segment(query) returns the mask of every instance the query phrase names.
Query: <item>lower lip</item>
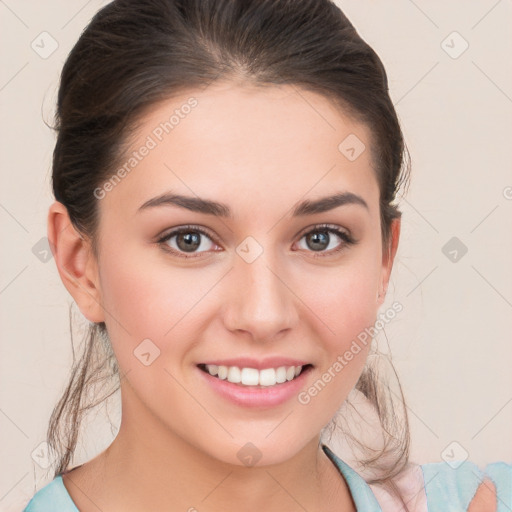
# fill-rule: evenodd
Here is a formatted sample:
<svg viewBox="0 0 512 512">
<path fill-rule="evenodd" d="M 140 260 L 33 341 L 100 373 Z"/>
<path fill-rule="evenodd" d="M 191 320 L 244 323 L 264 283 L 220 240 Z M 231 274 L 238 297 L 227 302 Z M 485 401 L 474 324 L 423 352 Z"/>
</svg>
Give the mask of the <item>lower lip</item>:
<svg viewBox="0 0 512 512">
<path fill-rule="evenodd" d="M 300 375 L 292 380 L 287 382 L 266 387 L 247 386 L 232 383 L 226 380 L 222 380 L 196 367 L 198 371 L 212 388 L 222 396 L 235 404 L 243 407 L 262 408 L 274 407 L 283 404 L 299 393 L 300 389 L 304 386 L 305 380 L 312 367 L 309 367 L 302 371 Z"/>
</svg>

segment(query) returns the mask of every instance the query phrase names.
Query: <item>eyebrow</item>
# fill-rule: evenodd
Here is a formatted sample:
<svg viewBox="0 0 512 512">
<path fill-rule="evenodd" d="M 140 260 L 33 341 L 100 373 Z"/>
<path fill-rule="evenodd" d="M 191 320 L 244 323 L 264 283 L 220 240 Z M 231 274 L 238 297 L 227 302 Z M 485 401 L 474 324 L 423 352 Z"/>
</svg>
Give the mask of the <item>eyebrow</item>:
<svg viewBox="0 0 512 512">
<path fill-rule="evenodd" d="M 163 206 L 176 206 L 187 209 L 194 212 L 226 218 L 233 218 L 232 211 L 228 205 L 211 200 L 195 197 L 181 195 L 170 192 L 166 192 L 147 201 L 139 207 L 138 212 L 148 209 Z M 292 216 L 297 217 L 316 214 L 326 212 L 341 206 L 350 205 L 360 205 L 369 210 L 367 203 L 362 197 L 350 192 L 340 192 L 332 195 L 313 200 L 305 200 L 295 205 L 292 211 Z"/>
</svg>

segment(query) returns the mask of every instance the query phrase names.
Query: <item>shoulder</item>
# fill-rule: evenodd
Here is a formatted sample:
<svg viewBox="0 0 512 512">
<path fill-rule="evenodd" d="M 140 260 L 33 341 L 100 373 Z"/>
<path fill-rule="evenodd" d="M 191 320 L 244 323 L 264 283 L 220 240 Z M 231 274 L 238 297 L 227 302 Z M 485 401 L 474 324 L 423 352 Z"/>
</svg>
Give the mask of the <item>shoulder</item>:
<svg viewBox="0 0 512 512">
<path fill-rule="evenodd" d="M 32 498 L 26 507 L 22 512 L 52 512 L 56 510 L 60 512 L 79 512 L 78 509 L 73 502 L 62 481 L 62 477 L 59 475 L 37 492 Z"/>
<path fill-rule="evenodd" d="M 457 461 L 429 463 L 420 465 L 424 479 L 424 487 L 428 504 L 428 510 L 434 512 L 438 510 L 462 510 L 470 512 L 499 512 L 512 509 L 512 464 L 501 462 L 490 463 L 483 469 L 471 461 Z"/>
<path fill-rule="evenodd" d="M 404 511 L 402 500 L 407 504 L 407 509 L 412 512 L 510 512 L 512 508 L 512 464 L 497 462 L 489 464 L 482 470 L 474 463 L 470 461 L 459 461 L 452 463 L 440 462 L 421 464 L 409 462 L 406 468 L 397 476 L 393 479 L 393 483 L 400 497 L 393 494 L 388 489 L 380 484 L 374 484 L 370 486 L 381 507 L 383 512 L 391 512 Z"/>
</svg>

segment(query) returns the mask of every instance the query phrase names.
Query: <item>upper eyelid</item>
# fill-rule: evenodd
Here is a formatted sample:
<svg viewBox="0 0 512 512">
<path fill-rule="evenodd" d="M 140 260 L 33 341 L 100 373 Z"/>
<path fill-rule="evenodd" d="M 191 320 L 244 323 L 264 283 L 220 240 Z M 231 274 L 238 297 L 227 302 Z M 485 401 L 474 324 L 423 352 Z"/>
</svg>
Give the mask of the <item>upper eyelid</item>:
<svg viewBox="0 0 512 512">
<path fill-rule="evenodd" d="M 312 231 L 320 230 L 335 231 L 340 231 L 350 237 L 352 237 L 351 232 L 345 228 L 334 224 L 324 223 L 317 223 L 319 224 L 314 224 L 303 229 L 298 232 L 296 236 L 303 236 L 308 233 Z"/>
<path fill-rule="evenodd" d="M 214 243 L 219 243 L 216 241 L 217 237 L 211 233 L 208 229 L 200 226 L 190 225 L 183 225 L 185 226 L 180 226 L 164 231 L 164 234 L 158 235 L 157 240 L 169 239 L 177 235 L 181 232 L 191 232 L 196 231 L 204 235 L 209 237 Z"/>
</svg>

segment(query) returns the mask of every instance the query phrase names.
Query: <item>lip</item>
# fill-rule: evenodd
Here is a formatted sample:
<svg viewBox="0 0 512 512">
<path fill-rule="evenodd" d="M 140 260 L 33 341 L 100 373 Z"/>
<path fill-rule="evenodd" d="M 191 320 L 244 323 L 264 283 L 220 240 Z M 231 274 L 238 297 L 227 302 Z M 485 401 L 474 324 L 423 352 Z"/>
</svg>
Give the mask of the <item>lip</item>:
<svg viewBox="0 0 512 512">
<path fill-rule="evenodd" d="M 258 360 L 250 357 L 246 357 L 227 359 L 222 359 L 206 361 L 201 363 L 206 365 L 229 366 L 236 366 L 240 368 L 252 368 L 260 370 L 268 368 L 277 368 L 283 366 L 305 366 L 308 364 L 312 364 L 310 362 L 286 357 L 274 356 Z"/>
<path fill-rule="evenodd" d="M 266 409 L 278 406 L 288 401 L 297 395 L 304 386 L 309 374 L 313 367 L 310 365 L 303 370 L 299 376 L 290 381 L 272 386 L 265 387 L 253 386 L 247 386 L 232 383 L 226 380 L 222 380 L 209 374 L 196 366 L 196 368 L 200 375 L 211 388 L 223 398 L 238 406 L 246 408 L 255 408 Z M 225 366 L 238 366 L 238 364 L 233 364 L 233 360 L 229 360 L 231 362 Z M 306 366 L 299 364 L 294 364 L 290 363 L 289 366 Z M 218 364 L 213 362 L 203 364 Z M 255 367 L 249 364 L 245 367 Z M 286 364 L 280 364 L 277 366 L 286 366 Z M 264 369 L 269 366 L 263 366 Z"/>
</svg>

